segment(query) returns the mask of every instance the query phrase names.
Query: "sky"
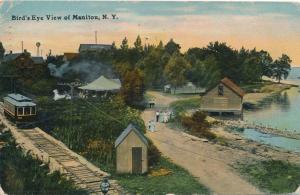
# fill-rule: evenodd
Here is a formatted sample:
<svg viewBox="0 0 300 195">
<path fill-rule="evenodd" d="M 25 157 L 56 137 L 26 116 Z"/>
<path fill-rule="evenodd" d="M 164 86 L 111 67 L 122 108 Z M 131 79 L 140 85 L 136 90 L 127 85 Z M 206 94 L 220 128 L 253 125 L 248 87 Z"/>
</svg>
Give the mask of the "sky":
<svg viewBox="0 0 300 195">
<path fill-rule="evenodd" d="M 98 43 L 104 43 L 111 44 L 114 40 L 118 46 L 124 37 L 128 38 L 130 46 L 140 34 L 143 43 L 156 44 L 161 40 L 165 43 L 172 38 L 181 45 L 183 52 L 192 47 L 205 47 L 209 42 L 216 41 L 224 42 L 236 49 L 243 47 L 250 49 L 255 48 L 269 51 L 274 59 L 278 58 L 283 52 L 291 57 L 293 66 L 300 66 L 300 3 L 292 2 L 179 2 L 123 2 L 71 1 L 0 1 L 0 39 L 7 51 L 20 52 L 22 40 L 25 48 L 36 56 L 36 42 L 40 42 L 44 57 L 51 48 L 52 54 L 62 54 L 66 52 L 77 52 L 80 43 L 95 43 L 95 30 L 98 34 Z M 53 16 L 82 15 L 98 15 L 107 14 L 110 18 L 111 14 L 116 14 L 118 19 L 84 21 L 72 20 L 50 21 L 12 20 L 12 16 L 26 16 L 37 15 L 45 18 L 48 14 Z"/>
</svg>

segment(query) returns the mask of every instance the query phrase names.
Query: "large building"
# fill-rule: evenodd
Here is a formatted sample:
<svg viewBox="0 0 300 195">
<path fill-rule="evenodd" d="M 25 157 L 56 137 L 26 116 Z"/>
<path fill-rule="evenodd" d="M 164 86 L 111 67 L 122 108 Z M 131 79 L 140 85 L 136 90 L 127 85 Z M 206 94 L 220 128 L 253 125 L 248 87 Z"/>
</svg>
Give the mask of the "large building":
<svg viewBox="0 0 300 195">
<path fill-rule="evenodd" d="M 209 113 L 215 113 L 219 114 L 228 113 L 236 115 L 241 115 L 242 113 L 243 108 L 242 108 L 244 92 L 242 89 L 229 79 L 225 77 L 225 78 L 220 81 L 219 84 L 210 90 L 204 95 L 203 95 L 201 103 L 200 110 Z"/>
<path fill-rule="evenodd" d="M 79 53 L 90 52 L 95 52 L 104 50 L 108 50 L 112 48 L 112 45 L 110 44 L 80 44 L 79 49 Z"/>
</svg>

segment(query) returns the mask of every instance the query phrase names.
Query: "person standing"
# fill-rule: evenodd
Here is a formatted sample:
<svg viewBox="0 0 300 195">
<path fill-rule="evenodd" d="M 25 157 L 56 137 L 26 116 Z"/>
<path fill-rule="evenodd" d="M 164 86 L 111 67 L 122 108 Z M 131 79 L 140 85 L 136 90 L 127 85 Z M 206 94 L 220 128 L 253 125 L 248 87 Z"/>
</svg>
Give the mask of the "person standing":
<svg viewBox="0 0 300 195">
<path fill-rule="evenodd" d="M 156 111 L 156 122 L 159 122 L 160 112 L 158 111 Z"/>
</svg>

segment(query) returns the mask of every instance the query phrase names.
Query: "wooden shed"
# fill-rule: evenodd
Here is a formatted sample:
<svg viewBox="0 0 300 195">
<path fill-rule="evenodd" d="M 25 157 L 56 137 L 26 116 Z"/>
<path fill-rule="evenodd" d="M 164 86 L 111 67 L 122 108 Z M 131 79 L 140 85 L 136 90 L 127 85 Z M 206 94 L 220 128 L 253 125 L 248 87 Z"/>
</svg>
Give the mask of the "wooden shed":
<svg viewBox="0 0 300 195">
<path fill-rule="evenodd" d="M 216 113 L 220 114 L 225 113 L 230 113 L 236 115 L 241 115 L 242 113 L 242 105 L 243 101 L 244 91 L 232 81 L 229 79 L 225 77 L 225 78 L 221 80 L 219 84 L 210 90 L 204 95 L 202 96 L 201 107 L 200 105 L 200 110 L 208 113 Z"/>
<path fill-rule="evenodd" d="M 116 139 L 115 143 L 116 153 L 116 171 L 119 173 L 138 173 L 136 174 L 144 173 L 148 171 L 148 142 L 145 136 L 139 131 L 131 124 L 121 133 L 121 135 Z"/>
</svg>

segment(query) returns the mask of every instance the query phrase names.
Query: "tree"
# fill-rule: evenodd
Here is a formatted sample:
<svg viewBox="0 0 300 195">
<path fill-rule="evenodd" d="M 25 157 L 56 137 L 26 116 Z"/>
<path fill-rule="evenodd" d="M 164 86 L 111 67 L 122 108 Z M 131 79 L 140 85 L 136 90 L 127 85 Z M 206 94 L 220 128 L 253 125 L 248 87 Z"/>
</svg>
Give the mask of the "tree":
<svg viewBox="0 0 300 195">
<path fill-rule="evenodd" d="M 122 82 L 121 95 L 126 103 L 127 104 L 133 106 L 138 104 L 143 100 L 144 96 L 145 89 L 144 82 L 144 76 L 142 72 L 138 69 L 134 69 L 134 70 L 126 72 Z"/>
<path fill-rule="evenodd" d="M 3 59 L 5 51 L 4 47 L 3 46 L 2 42 L 0 42 L 0 59 Z"/>
<path fill-rule="evenodd" d="M 147 87 L 152 87 L 161 86 L 163 81 L 163 76 L 162 78 L 164 68 L 164 64 L 165 65 L 162 58 L 162 52 L 158 49 L 153 49 L 155 50 L 151 50 L 149 54 L 143 59 L 141 63 L 141 68 L 142 66 L 145 76 L 145 83 Z"/>
<path fill-rule="evenodd" d="M 214 56 L 208 56 L 205 60 L 201 61 L 202 60 L 197 60 L 197 62 L 192 65 L 192 67 L 189 71 L 188 78 L 189 76 L 190 81 L 192 81 L 194 85 L 196 85 L 198 87 L 204 87 L 209 88 L 213 86 L 218 83 L 221 78 L 221 75 L 219 70 L 217 66 L 217 62 Z"/>
<path fill-rule="evenodd" d="M 262 51 L 258 52 L 259 58 L 259 62 L 262 67 L 262 75 L 269 77 L 272 77 L 272 69 L 271 67 L 273 60 L 271 56 L 267 51 L 261 50 Z"/>
<path fill-rule="evenodd" d="M 138 35 L 135 42 L 134 41 L 134 45 L 135 49 L 139 51 L 140 53 L 143 49 L 142 42 L 140 36 L 141 35 Z"/>
<path fill-rule="evenodd" d="M 165 45 L 165 51 L 171 55 L 176 52 L 176 53 L 180 53 L 180 50 L 181 46 L 179 44 L 175 43 L 173 39 L 169 39 L 171 40 Z"/>
<path fill-rule="evenodd" d="M 173 54 L 166 66 L 164 70 L 164 74 L 166 78 L 166 80 L 170 83 L 173 88 L 174 86 L 174 94 L 175 92 L 177 87 L 183 86 L 183 85 L 187 83 L 187 72 L 191 66 L 185 58 L 178 53 L 177 52 Z"/>
<path fill-rule="evenodd" d="M 290 69 L 291 71 L 291 67 L 290 63 L 293 61 L 285 54 L 281 54 L 283 55 L 273 63 L 271 67 L 272 67 L 272 77 L 276 79 L 278 82 L 279 83 L 283 78 L 286 79 L 289 74 Z"/>
<path fill-rule="evenodd" d="M 120 47 L 122 50 L 128 50 L 129 46 L 128 45 L 128 41 L 126 37 L 122 40 L 122 43 Z"/>
<path fill-rule="evenodd" d="M 242 65 L 243 69 L 242 73 L 243 77 L 242 79 L 243 83 L 252 83 L 258 81 L 262 78 L 262 72 L 263 74 L 262 68 L 263 68 L 259 62 L 259 58 L 255 57 L 256 56 L 252 56 L 245 59 Z"/>
</svg>

